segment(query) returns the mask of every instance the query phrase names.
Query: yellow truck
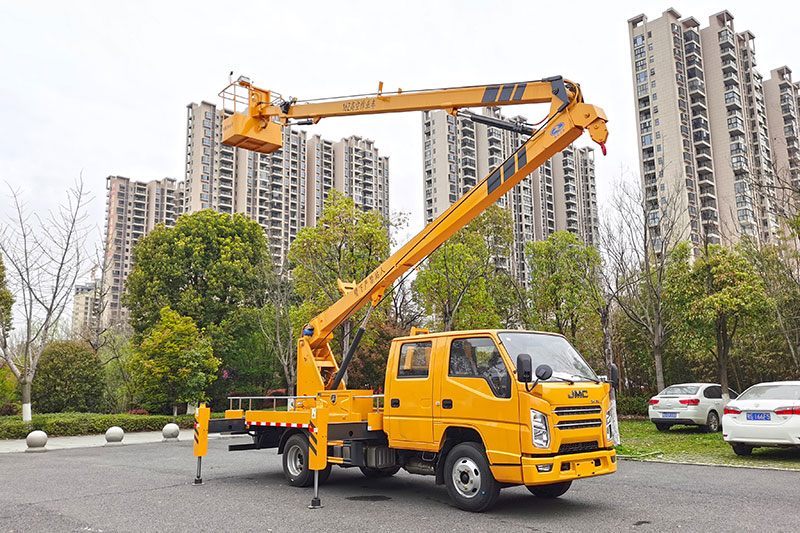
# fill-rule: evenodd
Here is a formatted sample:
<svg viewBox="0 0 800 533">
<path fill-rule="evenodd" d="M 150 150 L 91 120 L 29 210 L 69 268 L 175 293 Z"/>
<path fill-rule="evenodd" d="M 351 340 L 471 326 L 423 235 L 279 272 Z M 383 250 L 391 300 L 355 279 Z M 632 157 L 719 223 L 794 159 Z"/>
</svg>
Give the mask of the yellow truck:
<svg viewBox="0 0 800 533">
<path fill-rule="evenodd" d="M 573 480 L 616 472 L 616 457 L 612 444 L 609 398 L 610 383 L 601 381 L 565 337 L 548 333 L 507 330 L 431 332 L 413 327 L 410 336 L 393 339 L 387 364 L 384 394 L 347 388 L 343 378 L 371 314 L 391 285 L 460 229 L 558 151 L 563 150 L 586 129 L 605 152 L 606 118 L 601 109 L 583 102 L 579 86 L 560 77 L 535 81 L 421 91 L 384 93 L 348 98 L 301 102 L 255 87 L 244 77 L 231 84 L 220 94 L 232 102 L 233 112 L 224 122 L 223 143 L 267 153 L 281 148 L 281 125 L 312 124 L 326 117 L 440 109 L 456 116 L 470 107 L 539 103 L 551 104 L 542 126 L 524 132 L 531 136 L 509 158 L 359 283 L 339 282 L 343 297 L 304 326 L 298 342 L 296 396 L 287 397 L 288 411 L 242 409 L 248 399 L 238 397 L 222 419 L 209 420 L 208 408 L 198 408 L 195 430 L 195 454 L 198 458 L 197 482 L 201 481 L 200 460 L 206 454 L 209 431 L 251 435 L 253 442 L 230 445 L 229 450 L 277 448 L 288 483 L 301 487 L 314 486 L 311 508 L 320 507 L 319 488 L 333 466 L 359 468 L 366 477 L 392 476 L 402 468 L 411 473 L 435 476 L 436 483 L 445 485 L 454 505 L 469 511 L 486 511 L 497 501 L 501 487 L 524 485 L 539 498 L 555 498 L 567 491 Z M 328 343 L 335 328 L 366 305 L 370 306 L 347 352 L 338 363 Z M 493 120 L 470 114 L 475 121 Z"/>
</svg>

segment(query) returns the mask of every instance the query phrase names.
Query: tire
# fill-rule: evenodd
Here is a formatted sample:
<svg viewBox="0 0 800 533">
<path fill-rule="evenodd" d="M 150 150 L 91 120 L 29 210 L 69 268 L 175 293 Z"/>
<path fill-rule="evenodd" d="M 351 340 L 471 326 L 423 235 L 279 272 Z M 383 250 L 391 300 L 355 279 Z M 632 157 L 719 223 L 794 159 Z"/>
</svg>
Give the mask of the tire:
<svg viewBox="0 0 800 533">
<path fill-rule="evenodd" d="M 754 447 L 753 446 L 737 443 L 732 443 L 731 445 L 733 450 L 736 455 L 743 456 L 747 456 L 751 455 Z"/>
<path fill-rule="evenodd" d="M 534 495 L 539 498 L 548 499 L 552 499 L 557 498 L 567 492 L 573 482 L 571 480 L 562 482 L 544 485 L 529 486 L 525 487 Z"/>
<path fill-rule="evenodd" d="M 657 423 L 656 421 L 655 425 L 658 431 L 662 432 L 666 432 L 670 430 L 670 426 L 669 424 Z"/>
<path fill-rule="evenodd" d="M 380 469 L 363 466 L 360 466 L 359 468 L 365 477 L 371 479 L 384 478 L 391 477 L 399 471 L 400 467 L 398 466 L 389 467 Z"/>
<path fill-rule="evenodd" d="M 308 468 L 308 440 L 306 435 L 298 433 L 289 437 L 285 444 L 282 458 L 282 462 L 284 475 L 287 480 L 292 486 L 301 487 L 307 487 L 313 485 L 314 477 L 314 471 Z M 331 472 L 331 466 L 329 463 L 326 468 L 319 473 L 319 483 L 322 484 L 327 480 Z"/>
<path fill-rule="evenodd" d="M 472 512 L 482 512 L 488 510 L 495 504 L 500 492 L 500 485 L 493 477 L 489 464 L 482 446 L 473 442 L 467 442 L 456 445 L 447 455 L 444 467 L 444 479 L 448 494 L 453 502 L 458 508 Z"/>
<path fill-rule="evenodd" d="M 719 416 L 716 411 L 712 411 L 709 412 L 706 423 L 703 427 L 702 425 L 703 430 L 708 433 L 715 433 L 721 430 L 721 426 Z"/>
</svg>

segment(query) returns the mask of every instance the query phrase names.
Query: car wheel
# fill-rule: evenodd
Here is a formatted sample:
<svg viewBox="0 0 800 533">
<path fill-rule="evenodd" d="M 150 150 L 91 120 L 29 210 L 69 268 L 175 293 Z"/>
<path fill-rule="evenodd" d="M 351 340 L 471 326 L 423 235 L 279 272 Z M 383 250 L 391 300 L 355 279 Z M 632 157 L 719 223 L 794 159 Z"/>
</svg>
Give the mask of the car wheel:
<svg viewBox="0 0 800 533">
<path fill-rule="evenodd" d="M 665 432 L 669 430 L 670 426 L 669 424 L 659 423 L 655 423 L 657 430 L 661 432 Z"/>
<path fill-rule="evenodd" d="M 572 483 L 571 480 L 562 482 L 544 485 L 529 486 L 525 487 L 534 495 L 539 498 L 548 499 L 554 499 L 564 494 L 570 487 Z"/>
<path fill-rule="evenodd" d="M 732 448 L 735 454 L 741 456 L 750 456 L 754 447 L 753 446 L 737 443 L 732 443 Z"/>
<path fill-rule="evenodd" d="M 298 433 L 290 437 L 285 444 L 283 454 L 282 461 L 284 476 L 291 485 L 299 487 L 307 487 L 313 485 L 314 475 L 314 471 L 308 467 L 308 440 L 306 436 Z M 331 466 L 329 463 L 326 468 L 319 473 L 319 480 L 320 484 L 325 482 L 331 474 Z"/>
<path fill-rule="evenodd" d="M 484 512 L 494 505 L 499 495 L 500 486 L 493 476 L 483 449 L 479 444 L 472 442 L 457 444 L 448 454 L 445 463 L 444 477 L 447 490 L 450 497 L 457 507 L 472 512 Z"/>
<path fill-rule="evenodd" d="M 370 479 L 391 477 L 399 471 L 400 467 L 396 466 L 385 468 L 373 468 L 364 466 L 360 466 L 359 468 L 364 476 Z"/>
<path fill-rule="evenodd" d="M 710 433 L 717 433 L 720 429 L 720 424 L 719 415 L 713 410 L 709 412 L 706 423 L 703 427 L 704 431 Z"/>
</svg>

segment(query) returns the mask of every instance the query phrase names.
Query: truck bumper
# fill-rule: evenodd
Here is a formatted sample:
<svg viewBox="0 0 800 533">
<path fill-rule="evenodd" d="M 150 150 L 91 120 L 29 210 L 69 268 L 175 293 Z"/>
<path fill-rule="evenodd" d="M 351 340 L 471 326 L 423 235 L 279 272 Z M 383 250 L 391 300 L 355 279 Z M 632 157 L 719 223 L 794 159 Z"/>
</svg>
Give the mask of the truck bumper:
<svg viewBox="0 0 800 533">
<path fill-rule="evenodd" d="M 556 483 L 576 479 L 613 473 L 617 470 L 616 457 L 616 452 L 612 449 L 579 454 L 575 454 L 545 457 L 526 456 L 522 458 L 522 467 L 523 485 L 536 485 Z M 547 465 L 551 465 L 549 472 Z"/>
</svg>

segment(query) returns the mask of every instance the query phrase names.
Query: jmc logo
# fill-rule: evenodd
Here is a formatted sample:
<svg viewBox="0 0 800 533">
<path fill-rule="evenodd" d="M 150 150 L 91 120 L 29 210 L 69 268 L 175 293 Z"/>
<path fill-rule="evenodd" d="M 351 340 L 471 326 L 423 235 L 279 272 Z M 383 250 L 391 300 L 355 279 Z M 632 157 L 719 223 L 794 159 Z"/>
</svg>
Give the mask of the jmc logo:
<svg viewBox="0 0 800 533">
<path fill-rule="evenodd" d="M 588 390 L 572 390 L 568 396 L 568 398 L 572 399 L 583 398 L 583 399 L 588 398 Z"/>
</svg>

